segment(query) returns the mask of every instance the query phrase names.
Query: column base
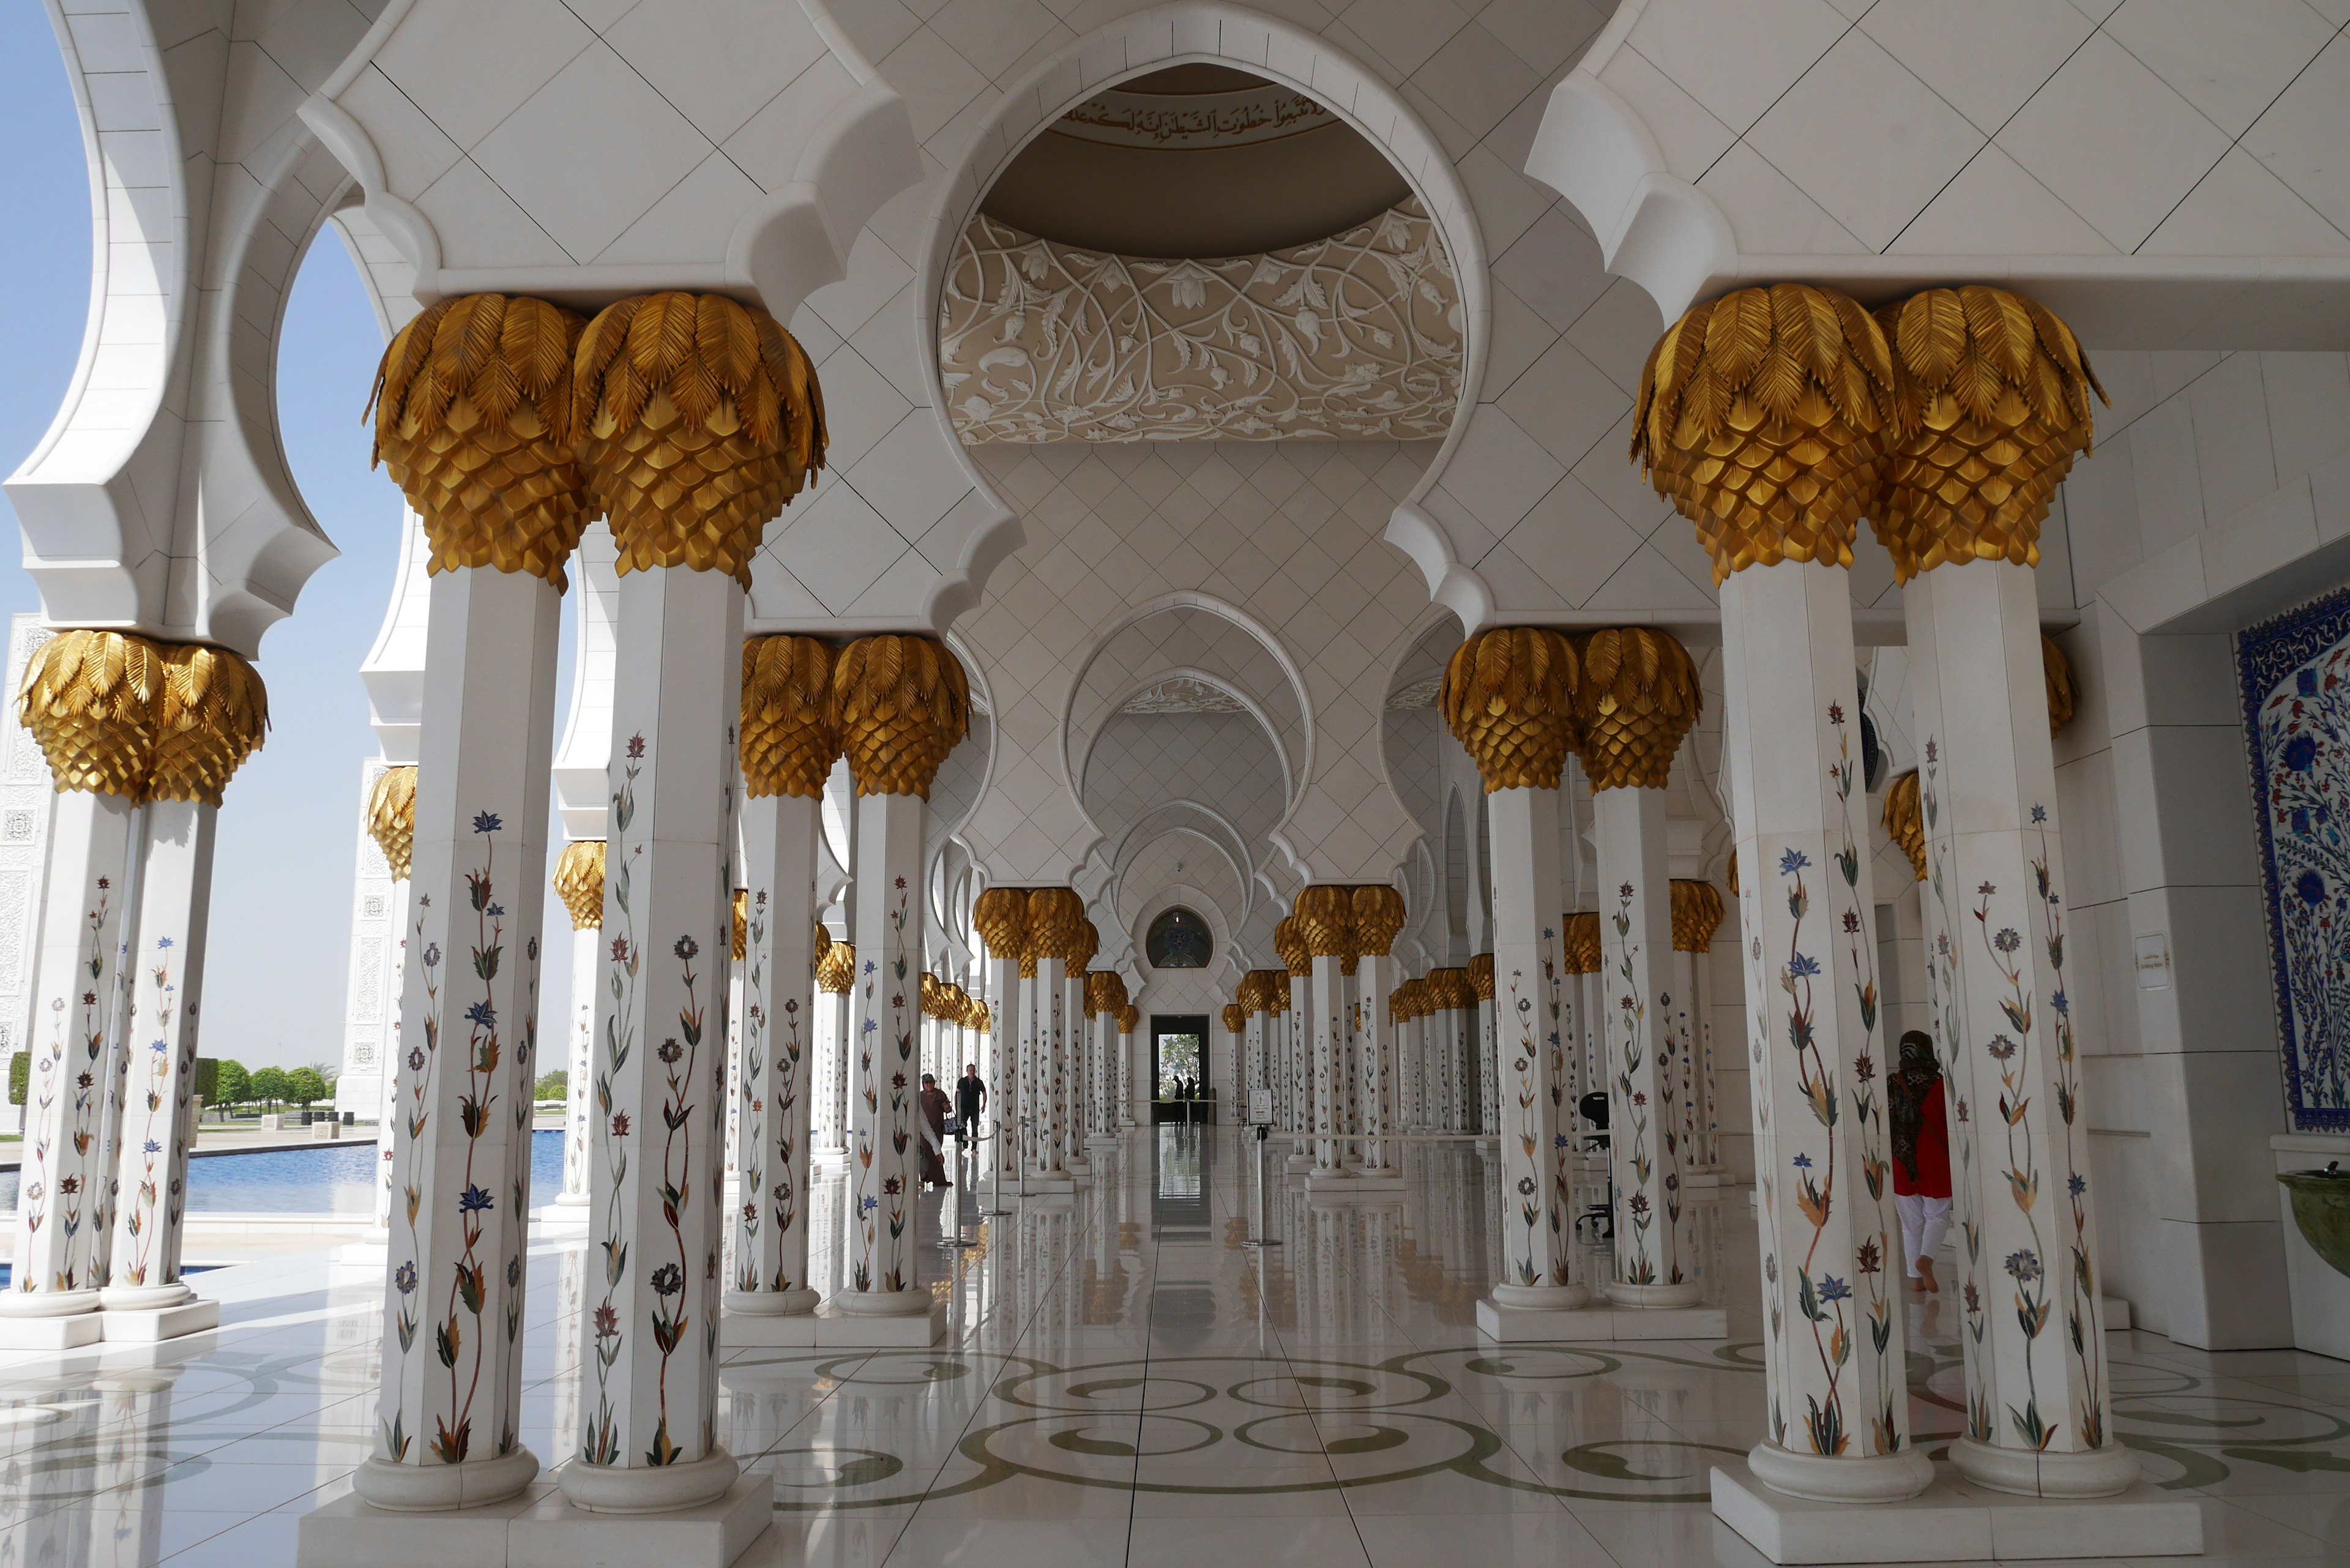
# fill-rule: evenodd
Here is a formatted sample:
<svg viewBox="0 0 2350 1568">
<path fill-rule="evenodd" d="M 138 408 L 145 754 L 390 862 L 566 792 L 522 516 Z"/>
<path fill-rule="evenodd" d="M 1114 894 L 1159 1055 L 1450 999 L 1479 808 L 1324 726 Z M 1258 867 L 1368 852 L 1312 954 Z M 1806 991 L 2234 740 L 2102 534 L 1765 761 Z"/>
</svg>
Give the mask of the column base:
<svg viewBox="0 0 2350 1568">
<path fill-rule="evenodd" d="M 926 1303 L 924 1309 L 889 1315 L 862 1314 L 839 1310 L 840 1295 L 811 1313 L 783 1316 L 723 1315 L 720 1340 L 724 1348 L 927 1348 L 942 1341 L 946 1334 L 947 1308 L 922 1292 L 900 1293 Z"/>
<path fill-rule="evenodd" d="M 99 1310 L 99 1293 L 95 1289 L 60 1293 L 0 1292 L 0 1350 L 64 1350 L 97 1343 L 103 1337 L 103 1320 Z"/>
<path fill-rule="evenodd" d="M 2127 1490 L 2140 1474 L 2137 1453 L 2116 1443 L 2099 1449 L 2070 1452 L 2033 1452 L 1996 1447 L 1962 1436 L 1953 1443 L 1950 1456 L 1953 1467 L 1973 1485 L 2011 1495 L 2055 1500 L 2093 1500 L 2116 1496 Z"/>
<path fill-rule="evenodd" d="M 1080 1155 L 1071 1155 L 1064 1158 L 1063 1169 L 1071 1179 L 1085 1179 L 1092 1175 L 1090 1162 Z"/>
<path fill-rule="evenodd" d="M 1922 1493 L 1861 1505 L 1789 1497 L 1759 1481 L 1748 1464 L 1732 1464 L 1711 1470 L 1712 1513 L 1776 1564 L 1858 1563 L 1882 1562 L 1890 1543 L 1905 1562 L 2039 1561 L 2088 1555 L 2137 1558 L 2194 1555 L 2203 1552 L 2202 1517 L 2197 1502 L 2140 1480 L 2118 1496 L 2094 1501 L 2022 1500 L 1981 1490 L 1937 1471 Z M 1818 1464 L 1841 1467 L 1873 1462 L 1825 1459 Z"/>
<path fill-rule="evenodd" d="M 1029 1195 L 1052 1194 L 1066 1194 L 1073 1191 L 1076 1184 L 1073 1178 L 1066 1171 L 1048 1174 L 1032 1169 L 1024 1179 Z M 1018 1186 L 1016 1181 L 1013 1191 L 1016 1197 Z"/>
<path fill-rule="evenodd" d="M 806 1288 L 792 1288 L 780 1291 L 744 1292 L 731 1289 L 724 1293 L 723 1301 L 722 1334 L 725 1322 L 734 1318 L 769 1318 L 809 1314 L 816 1311 L 822 1299 L 817 1292 Z"/>
<path fill-rule="evenodd" d="M 571 1460 L 556 1471 L 556 1505 L 589 1514 L 599 1527 L 610 1516 L 669 1516 L 712 1503 L 726 1497 L 742 1477 L 738 1461 L 722 1447 L 698 1461 L 663 1466 L 592 1466 Z"/>
<path fill-rule="evenodd" d="M 768 1527 L 775 1502 L 771 1478 L 744 1477 L 715 1501 L 662 1514 L 617 1515 L 582 1510 L 566 1501 L 554 1481 L 536 1481 L 525 1494 L 499 1504 L 437 1512 L 391 1512 L 372 1507 L 349 1495 L 304 1516 L 297 1528 L 296 1568 L 352 1568 L 353 1564 L 434 1561 L 464 1563 L 469 1568 L 628 1568 L 655 1561 L 668 1568 L 726 1568 L 744 1553 Z"/>
<path fill-rule="evenodd" d="M 107 1307 L 97 1315 L 101 1319 L 102 1338 L 109 1343 L 157 1343 L 218 1328 L 220 1321 L 220 1306 L 217 1301 L 197 1298 L 192 1293 L 175 1305 L 147 1307 Z"/>
<path fill-rule="evenodd" d="M 1400 1170 L 1390 1165 L 1375 1168 L 1349 1166 L 1348 1172 L 1354 1182 L 1361 1189 L 1392 1191 L 1402 1189 L 1403 1179 Z"/>
<path fill-rule="evenodd" d="M 1476 1303 L 1477 1325 L 1482 1337 L 1503 1344 L 1569 1341 L 1638 1341 L 1727 1338 L 1727 1313 L 1721 1309 L 1623 1310 L 1606 1305 L 1516 1306 L 1500 1299 L 1502 1291 L 1524 1287 L 1495 1286 L 1495 1296 Z"/>
<path fill-rule="evenodd" d="M 441 1514 L 505 1502 L 523 1491 L 538 1476 L 539 1461 L 527 1449 L 518 1448 L 504 1455 L 452 1464 L 403 1464 L 371 1456 L 353 1474 L 354 1500 L 379 1512 L 389 1514 Z"/>
<path fill-rule="evenodd" d="M 1090 1136 L 1087 1147 L 1093 1151 L 1113 1151 L 1118 1147 L 1119 1139 L 1115 1132 L 1099 1132 Z"/>
<path fill-rule="evenodd" d="M 1602 1287 L 1607 1301 L 1614 1306 L 1627 1310 L 1645 1311 L 1683 1309 L 1695 1306 L 1703 1294 L 1701 1284 L 1694 1282 L 1669 1284 L 1647 1285 L 1611 1282 Z"/>
<path fill-rule="evenodd" d="M 568 1192 L 560 1192 L 548 1207 L 567 1209 L 576 1208 L 584 1210 L 590 1207 L 592 1199 L 590 1194 L 585 1192 L 575 1195 Z"/>
<path fill-rule="evenodd" d="M 1294 1153 L 1282 1162 L 1285 1171 L 1291 1174 L 1309 1173 L 1315 1169 L 1315 1159 L 1310 1153 Z"/>
</svg>

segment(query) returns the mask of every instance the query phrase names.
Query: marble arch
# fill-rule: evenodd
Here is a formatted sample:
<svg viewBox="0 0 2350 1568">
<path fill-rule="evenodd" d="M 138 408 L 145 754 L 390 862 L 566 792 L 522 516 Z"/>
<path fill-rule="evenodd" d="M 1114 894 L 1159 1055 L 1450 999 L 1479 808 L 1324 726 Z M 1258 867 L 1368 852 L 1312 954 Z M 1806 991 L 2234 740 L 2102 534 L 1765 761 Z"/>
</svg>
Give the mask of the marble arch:
<svg viewBox="0 0 2350 1568">
<path fill-rule="evenodd" d="M 1482 383 L 1491 317 L 1484 245 L 1469 198 L 1451 161 L 1418 115 L 1383 80 L 1323 37 L 1268 15 L 1214 0 L 1179 0 L 1107 24 L 1039 65 L 1003 98 L 972 140 L 932 213 L 914 295 L 918 351 L 943 440 L 995 514 L 968 541 L 957 571 L 932 587 L 924 612 L 941 628 L 979 600 L 993 566 L 1020 547 L 1017 516 L 964 449 L 952 426 L 940 374 L 936 324 L 948 264 L 956 242 L 995 179 L 1030 139 L 1073 107 L 1107 86 L 1173 65 L 1200 62 L 1228 65 L 1308 92 L 1387 155 L 1430 212 L 1459 279 L 1467 327 L 1459 415 L 1414 492 L 1414 501 L 1436 484 L 1461 441 Z"/>
</svg>

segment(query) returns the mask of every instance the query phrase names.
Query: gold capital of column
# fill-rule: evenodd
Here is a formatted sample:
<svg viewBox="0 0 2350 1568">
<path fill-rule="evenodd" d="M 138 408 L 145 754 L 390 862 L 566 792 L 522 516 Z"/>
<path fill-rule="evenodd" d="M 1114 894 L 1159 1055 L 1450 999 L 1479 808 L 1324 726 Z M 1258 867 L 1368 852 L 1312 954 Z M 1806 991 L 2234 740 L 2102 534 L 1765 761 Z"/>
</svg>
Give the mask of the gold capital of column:
<svg viewBox="0 0 2350 1568">
<path fill-rule="evenodd" d="M 983 889 L 973 902 L 972 920 L 992 956 L 1017 961 L 1021 975 L 1034 978 L 1034 961 L 1026 955 L 1027 890 L 1015 888 L 993 887 Z"/>
<path fill-rule="evenodd" d="M 579 459 L 588 484 L 607 513 L 619 550 L 619 573 L 673 566 L 724 572 L 748 589 L 751 562 L 767 524 L 823 466 L 827 439 L 821 390 L 804 350 L 770 315 L 722 296 L 669 292 L 622 299 L 600 311 L 579 336 L 575 357 Z"/>
<path fill-rule="evenodd" d="M 1743 289 L 1692 307 L 1659 338 L 1640 376 L 1630 457 L 1694 526 L 1713 564 L 1716 585 L 1744 566 L 1794 561 L 1848 566 L 1858 519 L 1876 496 L 1898 417 L 1892 354 L 1878 324 L 1853 300 L 1833 290 L 1792 284 Z"/>
<path fill-rule="evenodd" d="M 1273 940 L 1276 955 L 1282 959 L 1287 976 L 1293 979 L 1311 974 L 1311 959 L 1294 915 L 1277 921 Z M 1274 1011 L 1286 1010 L 1285 996 Z"/>
<path fill-rule="evenodd" d="M 1577 639 L 1582 676 L 1575 693 L 1581 757 L 1593 790 L 1666 787 L 1678 747 L 1701 714 L 1702 701 L 1696 669 L 1683 645 L 1670 634 L 1645 628 L 1599 629 Z"/>
<path fill-rule="evenodd" d="M 563 565 L 577 546 L 589 515 L 575 448 L 574 354 L 586 323 L 577 314 L 536 298 L 484 294 L 442 300 L 429 306 L 394 336 L 380 363 L 369 402 L 375 423 L 372 459 L 382 463 L 421 519 L 430 550 L 428 575 L 468 566 L 530 573 L 562 589 L 567 583 Z"/>
<path fill-rule="evenodd" d="M 1707 951 L 1725 913 L 1722 897 L 1711 884 L 1700 880 L 1675 878 L 1669 883 L 1673 947 L 1678 951 L 1695 953 Z"/>
<path fill-rule="evenodd" d="M 738 964 L 746 961 L 748 949 L 748 917 L 749 897 L 748 889 L 739 888 L 733 890 L 731 900 L 731 958 Z"/>
<path fill-rule="evenodd" d="M 1895 356 L 1900 430 L 1871 520 L 1877 536 L 1893 557 L 1898 583 L 1944 564 L 1981 560 L 2038 566 L 2037 539 L 2056 487 L 2094 439 L 2090 392 L 2109 403 L 2071 329 L 2033 300 L 1992 286 L 1929 289 L 1877 313 Z"/>
<path fill-rule="evenodd" d="M 1098 931 L 1093 921 L 1081 915 L 1062 955 L 1069 974 L 1082 974 L 1099 950 Z"/>
<path fill-rule="evenodd" d="M 1227 1003 L 1221 1009 L 1221 1018 L 1226 1032 L 1237 1035 L 1243 1032 L 1244 1016 L 1243 1008 L 1236 1003 Z"/>
<path fill-rule="evenodd" d="M 1123 979 L 1115 971 L 1090 971 L 1084 976 L 1088 1015 L 1113 1014 L 1121 1010 L 1126 1002 Z"/>
<path fill-rule="evenodd" d="M 263 745 L 269 724 L 266 690 L 256 670 L 238 653 L 207 645 L 162 642 L 132 632 L 78 628 L 58 631 L 29 657 L 18 694 L 18 719 L 43 750 L 57 790 L 119 795 L 132 801 L 181 800 L 219 806 L 227 784 L 244 761 Z"/>
<path fill-rule="evenodd" d="M 1309 957 L 1353 958 L 1355 951 L 1352 920 L 1352 888 L 1336 885 L 1315 885 L 1302 888 L 1295 898 L 1292 917 L 1297 937 Z"/>
<path fill-rule="evenodd" d="M 941 641 L 927 636 L 886 634 L 858 638 L 841 651 L 834 666 L 830 710 L 859 795 L 911 794 L 926 799 L 938 769 L 968 732 L 970 702 L 965 673 L 958 659 Z"/>
<path fill-rule="evenodd" d="M 370 788 L 366 815 L 367 830 L 387 859 L 394 881 L 409 880 L 412 856 L 417 768 L 410 764 L 385 769 Z M 601 853 L 598 849 L 597 898 L 599 909 L 601 900 Z"/>
<path fill-rule="evenodd" d="M 1494 955 L 1491 953 L 1473 955 L 1465 971 L 1476 1001 L 1492 1001 L 1495 993 Z"/>
<path fill-rule="evenodd" d="M 1021 972 L 1024 978 L 1035 978 L 1039 961 L 1047 959 L 1063 959 L 1080 937 L 1080 924 L 1085 920 L 1083 900 L 1068 887 L 1032 888 L 1028 890 Z"/>
<path fill-rule="evenodd" d="M 1402 893 L 1391 886 L 1367 885 L 1356 887 L 1352 891 L 1350 915 L 1356 950 L 1360 956 L 1389 957 L 1394 939 L 1402 929 L 1407 915 Z"/>
<path fill-rule="evenodd" d="M 1575 712 L 1580 662 L 1568 639 L 1553 629 L 1531 628 L 1496 628 L 1471 636 L 1452 654 L 1443 676 L 1438 702 L 1448 729 L 1475 761 L 1487 794 L 1512 788 L 1556 789 L 1565 762 L 1577 741 Z"/>
<path fill-rule="evenodd" d="M 1130 1002 L 1118 1013 L 1118 1027 L 1120 1033 L 1130 1035 L 1136 1032 L 1139 1020 L 1139 1007 Z"/>
<path fill-rule="evenodd" d="M 552 885 L 568 911 L 575 931 L 600 928 L 607 847 L 605 839 L 575 840 L 563 848 L 553 872 Z M 409 791 L 412 801 L 412 776 Z"/>
<path fill-rule="evenodd" d="M 829 994 L 847 994 L 853 990 L 857 967 L 856 951 L 853 942 L 834 940 L 826 949 L 816 967 L 816 981 L 821 990 Z"/>
<path fill-rule="evenodd" d="M 1600 971 L 1602 949 L 1598 914 L 1595 911 L 1567 913 L 1563 920 L 1561 950 L 1563 972 L 1570 974 L 1593 974 Z"/>
<path fill-rule="evenodd" d="M 1926 880 L 1929 874 L 1918 771 L 1914 768 L 1895 776 L 1887 785 L 1882 814 L 1883 824 L 1889 837 L 1906 852 L 1918 882 Z"/>
<path fill-rule="evenodd" d="M 2075 691 L 2073 672 L 2068 659 L 2054 640 L 2043 633 L 2040 639 L 2052 740 L 2074 718 L 2075 710 Z"/>
<path fill-rule="evenodd" d="M 820 800 L 842 743 L 832 722 L 831 686 L 835 660 L 832 648 L 815 638 L 778 635 L 748 639 L 743 642 L 739 750 L 747 796 L 754 798 L 782 795 Z"/>
</svg>

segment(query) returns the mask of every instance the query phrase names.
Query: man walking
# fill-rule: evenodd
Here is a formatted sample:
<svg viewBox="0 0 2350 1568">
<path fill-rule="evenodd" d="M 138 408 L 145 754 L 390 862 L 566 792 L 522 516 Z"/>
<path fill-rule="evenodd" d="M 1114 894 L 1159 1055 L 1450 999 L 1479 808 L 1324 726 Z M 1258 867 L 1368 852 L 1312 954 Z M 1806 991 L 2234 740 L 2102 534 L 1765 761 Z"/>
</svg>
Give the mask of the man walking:
<svg viewBox="0 0 2350 1568">
<path fill-rule="evenodd" d="M 977 1137 L 977 1125 L 987 1097 L 987 1087 L 978 1075 L 975 1064 L 967 1064 L 964 1075 L 957 1083 L 956 1098 L 959 1139 L 969 1140 Z"/>
</svg>

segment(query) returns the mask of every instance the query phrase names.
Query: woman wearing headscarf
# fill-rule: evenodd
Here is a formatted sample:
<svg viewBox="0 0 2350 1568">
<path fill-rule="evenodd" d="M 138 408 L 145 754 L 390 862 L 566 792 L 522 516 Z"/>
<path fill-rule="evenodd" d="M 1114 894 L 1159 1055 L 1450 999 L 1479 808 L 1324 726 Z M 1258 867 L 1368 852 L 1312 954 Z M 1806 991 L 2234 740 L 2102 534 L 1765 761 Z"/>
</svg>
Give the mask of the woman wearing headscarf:
<svg viewBox="0 0 2350 1568">
<path fill-rule="evenodd" d="M 1930 1036 L 1921 1031 L 1908 1031 L 1899 1040 L 1899 1068 L 1888 1078 L 1888 1108 L 1891 1121 L 1896 1201 L 1903 1231 L 1910 1290 L 1930 1293 L 1939 1292 L 1933 1259 L 1950 1225 L 1952 1199 L 1947 1116 L 1941 1075 Z"/>
</svg>

